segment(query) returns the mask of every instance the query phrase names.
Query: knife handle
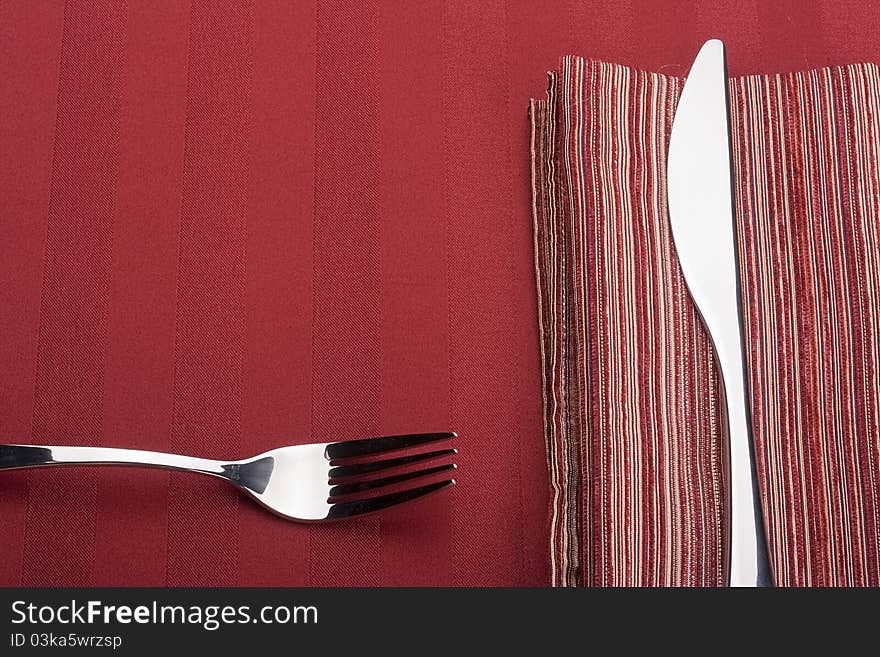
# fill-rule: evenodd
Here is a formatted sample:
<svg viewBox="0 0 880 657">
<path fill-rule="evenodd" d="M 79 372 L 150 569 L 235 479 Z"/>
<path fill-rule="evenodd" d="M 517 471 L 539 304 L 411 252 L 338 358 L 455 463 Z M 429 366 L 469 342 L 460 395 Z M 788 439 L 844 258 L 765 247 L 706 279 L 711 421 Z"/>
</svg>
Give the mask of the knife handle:
<svg viewBox="0 0 880 657">
<path fill-rule="evenodd" d="M 770 566 L 756 463 L 748 389 L 746 385 L 744 343 L 740 332 L 739 345 L 732 339 L 728 339 L 726 344 L 715 344 L 724 391 L 726 426 L 729 440 L 728 469 L 729 492 L 727 496 L 728 516 L 730 525 L 728 534 L 729 584 L 735 587 L 769 587 L 774 585 Z"/>
</svg>

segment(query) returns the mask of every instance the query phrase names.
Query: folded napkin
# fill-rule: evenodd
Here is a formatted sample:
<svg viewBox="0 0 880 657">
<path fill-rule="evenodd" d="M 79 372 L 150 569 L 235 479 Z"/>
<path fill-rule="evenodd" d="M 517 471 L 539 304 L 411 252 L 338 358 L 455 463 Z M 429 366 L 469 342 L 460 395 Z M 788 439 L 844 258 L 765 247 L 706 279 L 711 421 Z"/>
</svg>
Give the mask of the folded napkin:
<svg viewBox="0 0 880 657">
<path fill-rule="evenodd" d="M 567 56 L 550 75 L 546 100 L 531 101 L 533 204 L 547 451 L 553 493 L 550 529 L 553 585 L 717 585 L 723 582 L 724 435 L 720 415 L 721 396 L 711 345 L 690 301 L 673 248 L 666 203 L 666 154 L 672 121 L 683 79 Z M 880 581 L 878 485 L 880 478 L 880 77 L 877 66 L 865 64 L 788 74 L 734 78 L 729 81 L 737 214 L 752 412 L 771 564 L 780 585 L 877 585 Z"/>
</svg>

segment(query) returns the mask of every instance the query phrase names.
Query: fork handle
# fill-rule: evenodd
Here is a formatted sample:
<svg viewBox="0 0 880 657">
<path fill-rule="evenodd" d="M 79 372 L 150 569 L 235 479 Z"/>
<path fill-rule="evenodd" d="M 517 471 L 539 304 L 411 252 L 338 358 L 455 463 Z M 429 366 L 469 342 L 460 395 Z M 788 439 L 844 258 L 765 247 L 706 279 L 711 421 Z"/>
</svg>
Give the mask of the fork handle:
<svg viewBox="0 0 880 657">
<path fill-rule="evenodd" d="M 0 470 L 69 465 L 103 465 L 130 466 L 167 469 L 185 471 L 231 479 L 230 474 L 233 466 L 219 461 L 159 452 L 113 448 L 66 446 L 0 445 Z"/>
</svg>

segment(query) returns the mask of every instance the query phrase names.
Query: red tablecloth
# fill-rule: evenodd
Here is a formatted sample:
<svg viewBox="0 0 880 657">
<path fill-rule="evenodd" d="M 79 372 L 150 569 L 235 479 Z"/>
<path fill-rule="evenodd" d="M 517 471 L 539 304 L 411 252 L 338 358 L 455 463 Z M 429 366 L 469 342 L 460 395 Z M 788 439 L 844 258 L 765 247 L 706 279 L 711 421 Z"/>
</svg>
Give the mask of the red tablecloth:
<svg viewBox="0 0 880 657">
<path fill-rule="evenodd" d="M 0 584 L 56 585 L 543 584 L 549 582 L 548 488 L 543 437 L 529 182 L 527 106 L 562 53 L 574 52 L 673 74 L 684 74 L 703 39 L 714 35 L 727 41 L 731 73 L 789 70 L 879 58 L 880 10 L 866 2 L 639 2 L 542 4 L 531 2 L 427 3 L 195 2 L 6 2 L 0 5 L 0 282 L 0 436 L 7 442 L 118 445 L 235 457 L 293 442 L 455 428 L 460 434 L 460 486 L 423 503 L 345 525 L 309 527 L 279 521 L 219 482 L 158 472 L 81 470 L 5 473 L 0 482 Z"/>
</svg>

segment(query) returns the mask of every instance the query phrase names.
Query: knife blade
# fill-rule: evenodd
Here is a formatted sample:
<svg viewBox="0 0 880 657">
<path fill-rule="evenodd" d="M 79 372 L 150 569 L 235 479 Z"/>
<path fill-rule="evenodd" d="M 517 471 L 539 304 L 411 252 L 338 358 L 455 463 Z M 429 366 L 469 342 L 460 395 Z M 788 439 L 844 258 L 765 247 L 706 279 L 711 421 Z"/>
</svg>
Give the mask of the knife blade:
<svg viewBox="0 0 880 657">
<path fill-rule="evenodd" d="M 688 290 L 712 340 L 724 388 L 728 443 L 727 492 L 727 546 L 726 561 L 729 586 L 772 586 L 755 461 L 746 373 L 745 346 L 735 221 L 725 48 L 721 40 L 710 40 L 703 45 L 690 70 L 675 113 L 668 152 L 667 175 L 668 207 L 675 249 Z"/>
</svg>

